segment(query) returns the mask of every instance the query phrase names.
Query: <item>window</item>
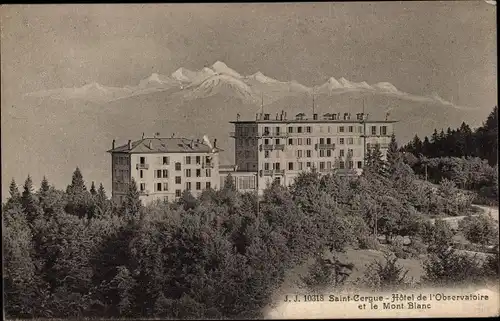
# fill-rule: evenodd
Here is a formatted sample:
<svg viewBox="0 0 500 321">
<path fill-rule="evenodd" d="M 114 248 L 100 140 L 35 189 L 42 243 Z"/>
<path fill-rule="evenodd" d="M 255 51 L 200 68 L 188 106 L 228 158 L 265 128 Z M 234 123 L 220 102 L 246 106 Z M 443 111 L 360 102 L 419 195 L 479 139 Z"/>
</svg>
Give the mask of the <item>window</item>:
<svg viewBox="0 0 500 321">
<path fill-rule="evenodd" d="M 264 150 L 264 156 L 265 158 L 269 158 L 270 157 L 270 153 L 267 149 L 265 152 Z"/>
<path fill-rule="evenodd" d="M 293 170 L 293 162 L 289 162 L 288 165 L 288 170 Z"/>
<path fill-rule="evenodd" d="M 264 127 L 264 135 L 268 135 L 269 133 L 269 127 Z"/>
<path fill-rule="evenodd" d="M 197 165 L 201 164 L 201 157 L 200 156 L 196 156 L 196 164 L 199 164 Z"/>
<path fill-rule="evenodd" d="M 186 174 L 185 172 L 186 176 L 187 177 L 191 177 L 191 169 L 187 169 L 185 170 Z"/>
<path fill-rule="evenodd" d="M 196 169 L 196 177 L 201 177 L 201 169 Z"/>
<path fill-rule="evenodd" d="M 163 165 L 169 165 L 169 157 L 163 157 L 163 161 L 162 159 Z"/>
<path fill-rule="evenodd" d="M 303 163 L 302 162 L 298 162 L 298 170 L 303 170 Z"/>
<path fill-rule="evenodd" d="M 371 133 L 372 135 L 376 135 L 377 131 L 376 133 L 376 126 L 371 126 Z"/>
<path fill-rule="evenodd" d="M 352 157 L 354 153 L 353 149 L 348 149 L 348 156 L 351 157 Z"/>
<path fill-rule="evenodd" d="M 300 158 L 301 158 L 303 153 L 302 154 L 302 150 L 297 150 L 297 157 Z"/>
<path fill-rule="evenodd" d="M 145 191 L 146 187 L 146 184 L 144 183 L 140 183 L 140 191 Z"/>
<path fill-rule="evenodd" d="M 143 178 L 143 170 L 140 170 L 140 178 Z"/>
<path fill-rule="evenodd" d="M 205 170 L 206 174 L 206 177 L 211 177 L 211 169 L 207 169 Z"/>
<path fill-rule="evenodd" d="M 269 170 L 269 163 L 264 163 L 264 170 Z"/>
<path fill-rule="evenodd" d="M 175 170 L 177 171 L 181 171 L 181 163 L 180 162 L 176 162 L 175 165 Z"/>
<path fill-rule="evenodd" d="M 348 163 L 348 167 L 349 169 L 353 169 L 354 165 L 353 161 L 349 161 Z"/>
<path fill-rule="evenodd" d="M 298 138 L 297 141 L 297 145 L 302 145 L 302 138 Z"/>
<path fill-rule="evenodd" d="M 344 126 L 340 126 L 339 128 L 339 132 L 344 132 Z"/>
<path fill-rule="evenodd" d="M 168 170 L 164 169 L 163 172 L 163 176 L 162 174 L 163 178 L 168 178 Z"/>
<path fill-rule="evenodd" d="M 311 168 L 311 162 L 306 162 L 306 168 Z"/>
<path fill-rule="evenodd" d="M 331 169 L 331 161 L 328 161 L 327 164 L 327 169 Z"/>
<path fill-rule="evenodd" d="M 326 144 L 331 144 L 331 138 L 327 138 L 326 140 Z"/>
<path fill-rule="evenodd" d="M 264 139 L 264 143 L 265 145 L 269 145 L 269 139 Z"/>
<path fill-rule="evenodd" d="M 196 182 L 196 190 L 201 190 L 201 182 Z"/>
<path fill-rule="evenodd" d="M 181 197 L 181 191 L 182 190 L 178 189 L 176 190 L 175 191 L 175 196 L 177 197 Z"/>
<path fill-rule="evenodd" d="M 175 183 L 177 184 L 181 184 L 181 177 L 180 176 L 176 176 L 175 179 Z"/>
<path fill-rule="evenodd" d="M 280 163 L 278 162 L 274 164 L 274 169 L 276 170 L 280 170 Z"/>
<path fill-rule="evenodd" d="M 187 190 L 191 190 L 192 189 L 191 182 L 186 182 L 186 188 Z"/>
<path fill-rule="evenodd" d="M 320 138 L 319 140 L 319 144 L 324 144 L 324 140 L 325 142 L 324 138 Z"/>
<path fill-rule="evenodd" d="M 352 133 L 354 131 L 354 127 L 352 126 L 348 126 L 348 132 Z"/>
<path fill-rule="evenodd" d="M 312 139 L 308 138 L 306 140 L 306 145 L 311 145 L 311 140 Z"/>
<path fill-rule="evenodd" d="M 205 158 L 205 162 L 206 164 L 210 164 L 211 163 L 211 159 L 210 156 L 206 156 Z"/>
<path fill-rule="evenodd" d="M 162 178 L 162 171 L 160 170 L 156 170 L 156 178 Z"/>
<path fill-rule="evenodd" d="M 206 182 L 206 189 L 210 189 L 211 187 L 211 182 Z"/>
<path fill-rule="evenodd" d="M 168 196 L 164 196 L 163 201 L 166 203 L 168 203 Z"/>
<path fill-rule="evenodd" d="M 307 126 L 306 128 L 306 132 L 309 133 L 313 132 L 312 131 L 310 126 Z"/>
<path fill-rule="evenodd" d="M 339 151 L 339 155 L 340 157 L 344 157 L 345 155 L 345 150 L 344 149 L 340 149 Z"/>
<path fill-rule="evenodd" d="M 276 177 L 275 180 L 275 182 L 279 185 L 281 185 L 281 178 L 280 177 Z"/>
<path fill-rule="evenodd" d="M 145 157 L 140 157 L 140 164 L 145 164 Z"/>
<path fill-rule="evenodd" d="M 288 140 L 288 145 L 293 145 L 293 139 L 291 138 L 289 139 Z"/>
<path fill-rule="evenodd" d="M 186 156 L 185 159 L 185 164 L 191 164 L 191 157 L 190 156 Z"/>
<path fill-rule="evenodd" d="M 345 139 L 343 138 L 339 138 L 339 144 L 343 145 L 344 143 L 345 145 Z"/>
<path fill-rule="evenodd" d="M 320 170 L 325 169 L 325 162 L 320 162 L 319 164 L 319 168 Z"/>
<path fill-rule="evenodd" d="M 359 133 L 363 133 L 363 127 L 362 126 L 358 126 L 358 131 Z"/>
<path fill-rule="evenodd" d="M 332 155 L 332 151 L 329 149 L 326 150 L 326 155 L 327 157 L 331 157 Z"/>
<path fill-rule="evenodd" d="M 168 183 L 164 182 L 163 185 L 163 191 L 168 191 Z"/>
<path fill-rule="evenodd" d="M 354 139 L 352 138 L 348 138 L 347 141 L 349 145 L 355 144 L 354 143 Z"/>
<path fill-rule="evenodd" d="M 276 135 L 280 135 L 280 128 L 278 127 L 276 127 L 275 130 Z"/>
<path fill-rule="evenodd" d="M 157 183 L 156 186 L 156 191 L 162 191 L 162 183 Z"/>
<path fill-rule="evenodd" d="M 280 139 L 275 139 L 275 144 L 278 145 L 280 144 Z"/>
<path fill-rule="evenodd" d="M 380 127 L 381 135 L 387 135 L 387 126 L 382 126 Z"/>
<path fill-rule="evenodd" d="M 297 128 L 297 133 L 302 133 L 302 127 L 300 126 L 298 127 Z"/>
<path fill-rule="evenodd" d="M 325 156 L 325 150 L 321 149 L 319 152 L 320 155 L 318 156 L 323 157 Z"/>
<path fill-rule="evenodd" d="M 345 162 L 344 161 L 340 161 L 339 167 L 341 168 L 339 169 L 344 169 L 345 167 Z"/>
<path fill-rule="evenodd" d="M 306 157 L 309 157 L 307 158 L 311 157 L 311 150 L 306 150 Z"/>
<path fill-rule="evenodd" d="M 288 133 L 293 133 L 293 127 L 288 127 Z"/>
<path fill-rule="evenodd" d="M 357 164 L 357 168 L 360 169 L 362 168 L 362 161 L 358 161 Z"/>
</svg>

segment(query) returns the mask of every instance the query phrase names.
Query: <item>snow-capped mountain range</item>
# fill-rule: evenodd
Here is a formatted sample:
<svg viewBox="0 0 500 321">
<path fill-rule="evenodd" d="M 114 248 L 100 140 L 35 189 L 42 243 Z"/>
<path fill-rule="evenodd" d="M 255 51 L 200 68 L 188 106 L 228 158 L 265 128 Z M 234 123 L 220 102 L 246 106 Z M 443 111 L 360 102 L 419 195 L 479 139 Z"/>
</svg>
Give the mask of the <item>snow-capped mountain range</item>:
<svg viewBox="0 0 500 321">
<path fill-rule="evenodd" d="M 47 97 L 59 100 L 80 100 L 101 103 L 109 102 L 131 97 L 155 92 L 171 90 L 173 95 L 178 95 L 187 100 L 204 98 L 219 94 L 240 98 L 245 102 L 260 104 L 261 100 L 265 98 L 266 102 L 270 103 L 289 96 L 309 94 L 320 95 L 335 95 L 350 92 L 364 92 L 396 97 L 406 100 L 435 103 L 453 106 L 451 102 L 445 100 L 435 93 L 431 95 L 418 95 L 402 92 L 389 82 L 381 82 L 371 85 L 366 82 L 354 82 L 342 77 L 338 80 L 331 76 L 323 85 L 308 87 L 295 81 L 281 81 L 267 76 L 259 71 L 251 75 L 244 76 L 220 61 L 216 61 L 211 67 L 205 67 L 198 71 L 194 71 L 181 67 L 168 76 L 155 73 L 142 80 L 135 86 L 115 87 L 108 87 L 95 83 L 87 84 L 81 87 L 51 89 L 26 94 L 31 97 Z"/>
</svg>

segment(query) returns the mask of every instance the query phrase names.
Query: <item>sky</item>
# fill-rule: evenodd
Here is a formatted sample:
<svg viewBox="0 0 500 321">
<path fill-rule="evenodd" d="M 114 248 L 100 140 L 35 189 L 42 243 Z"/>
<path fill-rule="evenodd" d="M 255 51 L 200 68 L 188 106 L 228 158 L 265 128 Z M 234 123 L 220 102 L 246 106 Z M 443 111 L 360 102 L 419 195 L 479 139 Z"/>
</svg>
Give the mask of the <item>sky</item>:
<svg viewBox="0 0 500 321">
<path fill-rule="evenodd" d="M 285 81 L 295 80 L 307 86 L 321 85 L 331 77 L 366 83 L 389 82 L 402 91 L 418 95 L 436 94 L 456 105 L 491 110 L 497 102 L 496 6 L 482 1 L 386 2 L 368 2 L 240 4 L 160 4 L 4 5 L 0 7 L 1 43 L 1 92 L 2 128 L 8 120 L 8 109 L 14 106 L 22 112 L 35 113 L 19 99 L 26 93 L 63 87 L 78 87 L 95 81 L 105 86 L 135 85 L 153 73 L 170 74 L 180 67 L 197 70 L 221 60 L 241 74 L 248 75 L 260 71 L 270 77 Z M 2 143 L 7 135 L 17 135 L 2 129 Z M 9 155 L 10 161 L 23 155 Z M 15 153 L 15 146 L 9 146 L 10 153 Z M 10 177 L 9 173 L 2 172 L 2 176 Z M 19 137 L 19 144 L 23 144 L 23 137 Z M 33 155 L 42 159 L 44 155 Z"/>
<path fill-rule="evenodd" d="M 179 68 L 198 69 L 220 60 L 244 75 L 260 71 L 269 76 L 283 80 L 295 80 L 308 86 L 324 83 L 330 76 L 371 83 L 389 81 L 402 91 L 420 94 L 429 94 L 435 91 L 443 98 L 459 105 L 490 109 L 496 102 L 496 7 L 483 1 L 414 2 L 362 2 L 263 4 L 156 4 L 134 5 L 117 4 L 99 5 L 24 5 L 1 6 L 2 107 L 26 92 L 55 88 L 80 86 L 94 81 L 107 86 L 134 85 L 152 73 L 169 74 Z"/>
</svg>

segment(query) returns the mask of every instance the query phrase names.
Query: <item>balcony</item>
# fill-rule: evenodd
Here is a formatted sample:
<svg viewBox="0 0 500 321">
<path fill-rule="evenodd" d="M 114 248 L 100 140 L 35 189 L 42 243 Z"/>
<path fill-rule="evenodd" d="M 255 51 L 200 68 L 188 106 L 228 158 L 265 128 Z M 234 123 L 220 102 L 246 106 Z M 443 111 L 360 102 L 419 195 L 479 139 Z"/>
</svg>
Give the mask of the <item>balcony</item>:
<svg viewBox="0 0 500 321">
<path fill-rule="evenodd" d="M 316 149 L 322 150 L 331 149 L 335 149 L 335 144 L 316 144 Z"/>
<path fill-rule="evenodd" d="M 279 150 L 284 150 L 285 146 L 284 144 L 277 144 L 279 145 L 274 145 L 274 149 Z"/>
<path fill-rule="evenodd" d="M 264 137 L 279 137 L 284 138 L 288 137 L 288 133 L 284 132 L 269 132 L 265 131 L 259 136 Z"/>
<path fill-rule="evenodd" d="M 277 169 L 279 170 L 262 170 L 262 175 L 265 176 L 271 176 L 280 175 L 284 175 L 285 170 L 281 170 Z"/>
<path fill-rule="evenodd" d="M 332 172 L 334 170 L 331 168 L 323 168 L 321 169 L 320 167 L 319 172 L 324 173 Z"/>
<path fill-rule="evenodd" d="M 149 169 L 149 164 L 143 164 L 140 163 L 136 164 L 136 169 L 147 169 L 145 170 Z"/>
<path fill-rule="evenodd" d="M 275 146 L 271 145 L 267 144 L 269 145 L 264 144 L 260 145 L 261 149 L 262 150 L 273 150 L 273 147 Z"/>
<path fill-rule="evenodd" d="M 203 164 L 202 168 L 214 168 L 214 164 L 212 163 L 207 163 Z"/>
<path fill-rule="evenodd" d="M 145 196 L 150 194 L 150 191 L 148 190 L 141 190 L 143 191 L 139 191 L 139 195 Z"/>
</svg>

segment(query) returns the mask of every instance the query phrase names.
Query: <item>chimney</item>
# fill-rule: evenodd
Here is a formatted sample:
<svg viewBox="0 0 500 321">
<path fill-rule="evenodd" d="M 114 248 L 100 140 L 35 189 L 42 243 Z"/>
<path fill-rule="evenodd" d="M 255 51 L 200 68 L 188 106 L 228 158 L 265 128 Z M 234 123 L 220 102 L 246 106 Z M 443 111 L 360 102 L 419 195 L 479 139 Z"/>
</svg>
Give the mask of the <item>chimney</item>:
<svg viewBox="0 0 500 321">
<path fill-rule="evenodd" d="M 257 122 L 258 118 L 259 113 L 256 113 L 256 120 Z"/>
<path fill-rule="evenodd" d="M 112 142 L 112 149 L 115 149 L 115 139 L 113 139 Z"/>
<path fill-rule="evenodd" d="M 128 140 L 128 149 L 131 150 L 132 148 L 131 140 Z"/>
<path fill-rule="evenodd" d="M 217 148 L 217 139 L 214 139 L 213 147 L 216 148 Z"/>
<path fill-rule="evenodd" d="M 145 135 L 143 131 L 142 136 L 142 138 L 143 140 Z"/>
<path fill-rule="evenodd" d="M 175 137 L 175 133 L 172 133 L 171 137 L 174 138 Z"/>
<path fill-rule="evenodd" d="M 152 142 L 150 139 L 148 145 L 149 149 L 152 149 Z"/>
<path fill-rule="evenodd" d="M 287 120 L 287 114 L 285 111 L 284 116 L 284 120 Z"/>
<path fill-rule="evenodd" d="M 276 113 L 276 120 L 278 120 L 278 113 Z"/>
</svg>

